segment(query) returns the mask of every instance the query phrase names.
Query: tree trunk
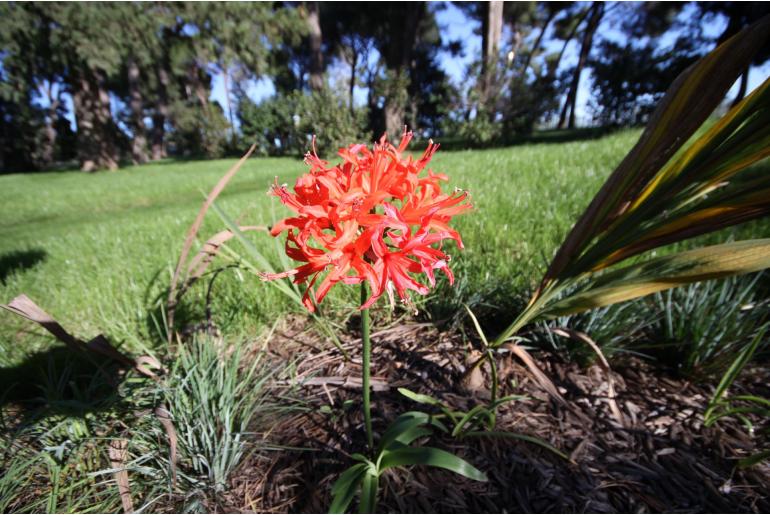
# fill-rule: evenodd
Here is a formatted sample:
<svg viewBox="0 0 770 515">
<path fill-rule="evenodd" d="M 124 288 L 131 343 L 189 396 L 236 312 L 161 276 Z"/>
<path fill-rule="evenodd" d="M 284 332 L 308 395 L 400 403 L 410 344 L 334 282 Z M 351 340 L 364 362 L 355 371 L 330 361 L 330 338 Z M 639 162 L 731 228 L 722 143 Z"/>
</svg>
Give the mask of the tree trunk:
<svg viewBox="0 0 770 515">
<path fill-rule="evenodd" d="M 564 40 L 561 50 L 552 66 L 549 70 L 549 75 L 551 78 L 555 77 L 559 66 L 569 44 L 575 36 L 577 32 L 579 26 L 589 13 L 591 8 L 584 10 L 568 35 Z"/>
<path fill-rule="evenodd" d="M 394 36 L 389 46 L 384 53 L 385 60 L 388 70 L 386 86 L 384 113 L 384 122 L 386 132 L 390 141 L 398 141 L 404 127 L 404 117 L 408 100 L 409 70 L 413 52 L 417 39 L 417 32 L 426 8 L 425 2 L 405 2 L 400 10 L 398 18 L 404 26 L 398 36 Z M 382 54 L 384 49 L 380 49 Z"/>
<path fill-rule="evenodd" d="M 223 74 L 224 88 L 225 94 L 227 111 L 228 115 L 228 119 L 230 124 L 231 144 L 235 145 L 235 128 L 231 103 L 229 81 L 229 72 L 227 66 L 222 66 Z"/>
<path fill-rule="evenodd" d="M 49 81 L 46 87 L 46 91 L 48 102 L 47 114 L 45 122 L 45 142 L 41 154 L 41 166 L 49 166 L 53 163 L 56 149 L 57 139 L 57 132 L 55 126 L 58 115 L 59 100 L 57 96 L 53 94 L 53 81 Z"/>
<path fill-rule="evenodd" d="M 481 72 L 482 82 L 482 88 L 481 95 L 483 104 L 491 95 L 491 91 L 496 73 L 496 67 L 502 30 L 503 20 L 503 1 L 494 0 L 484 3 L 485 12 L 482 22 L 482 68 Z"/>
<path fill-rule="evenodd" d="M 604 3 L 595 1 L 592 6 L 591 10 L 583 37 L 579 58 L 573 74 L 572 81 L 559 122 L 559 128 L 565 128 L 566 114 L 569 106 L 569 118 L 566 127 L 572 130 L 575 126 L 575 112 L 577 92 L 582 71 L 586 63 L 591 50 L 594 35 L 602 18 L 604 11 Z"/>
<path fill-rule="evenodd" d="M 144 104 L 140 84 L 140 70 L 138 65 L 133 57 L 129 57 L 127 65 L 128 69 L 128 81 L 130 101 L 131 117 L 131 121 L 133 136 L 131 147 L 132 160 L 134 164 L 142 164 L 148 161 L 146 129 L 144 121 Z"/>
<path fill-rule="evenodd" d="M 204 115 L 208 118 L 208 93 L 206 87 L 201 79 L 201 69 L 197 63 L 193 63 L 188 71 L 188 75 L 191 87 L 191 92 L 195 97 Z"/>
<path fill-rule="evenodd" d="M 404 129 L 406 109 L 408 101 L 408 97 L 406 94 L 409 79 L 406 70 L 400 70 L 396 75 L 387 77 L 386 82 L 387 93 L 383 111 L 385 124 L 385 131 L 390 141 L 397 142 Z"/>
<path fill-rule="evenodd" d="M 99 125 L 98 139 L 101 168 L 105 168 L 111 170 L 116 170 L 119 165 L 119 155 L 114 136 L 117 129 L 112 116 L 109 92 L 105 85 L 105 77 L 101 71 L 96 71 L 96 83 L 98 103 L 99 108 L 97 114 Z"/>
<path fill-rule="evenodd" d="M 323 70 L 322 37 L 320 22 L 319 3 L 316 1 L 307 2 L 307 21 L 309 30 L 310 50 L 310 86 L 313 91 L 320 91 L 323 87 Z"/>
<path fill-rule="evenodd" d="M 738 91 L 735 98 L 731 104 L 731 108 L 735 106 L 742 101 L 745 96 L 747 91 L 749 75 L 750 71 L 750 67 L 747 66 L 742 75 Z"/>
<path fill-rule="evenodd" d="M 156 108 L 153 117 L 152 146 L 152 160 L 158 160 L 167 157 L 167 151 L 165 141 L 165 124 L 169 116 L 168 93 L 168 89 L 170 82 L 168 73 L 164 66 L 162 65 L 157 68 L 158 91 Z"/>
<path fill-rule="evenodd" d="M 82 170 L 88 172 L 104 169 L 116 170 L 118 166 L 118 158 L 113 136 L 114 125 L 111 116 L 109 95 L 102 83 L 102 77 L 100 72 L 88 72 L 79 75 L 74 82 L 72 95 L 77 124 L 78 156 Z"/>
<path fill-rule="evenodd" d="M 358 52 L 353 43 L 350 48 L 351 54 L 351 67 L 349 89 L 349 106 L 351 115 L 355 116 L 354 97 L 354 91 L 356 83 L 356 70 L 358 62 Z"/>
</svg>

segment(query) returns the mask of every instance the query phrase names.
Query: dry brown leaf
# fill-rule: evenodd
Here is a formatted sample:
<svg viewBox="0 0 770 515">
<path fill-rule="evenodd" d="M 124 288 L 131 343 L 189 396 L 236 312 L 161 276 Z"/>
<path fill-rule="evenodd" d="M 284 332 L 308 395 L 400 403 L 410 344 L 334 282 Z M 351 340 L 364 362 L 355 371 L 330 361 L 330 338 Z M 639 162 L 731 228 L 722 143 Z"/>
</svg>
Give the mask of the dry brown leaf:
<svg viewBox="0 0 770 515">
<path fill-rule="evenodd" d="M 169 291 L 167 314 L 168 328 L 173 327 L 174 313 L 176 302 L 177 287 L 181 274 L 183 268 L 193 243 L 208 210 L 215 200 L 235 174 L 250 156 L 256 148 L 256 144 L 253 144 L 242 158 L 232 167 L 225 174 L 217 183 L 206 198 L 193 223 L 189 228 L 172 280 Z M 172 335 L 170 330 L 167 338 L 170 344 L 172 340 Z"/>
<path fill-rule="evenodd" d="M 598 355 L 600 365 L 604 372 L 607 378 L 608 388 L 608 402 L 613 415 L 622 426 L 625 426 L 625 419 L 616 402 L 616 395 L 610 366 L 598 345 L 587 335 L 581 332 L 565 328 L 553 328 L 552 332 L 560 336 L 577 340 L 587 344 Z"/>
<path fill-rule="evenodd" d="M 178 438 L 173 423 L 171 419 L 171 415 L 165 404 L 161 403 L 158 407 L 155 408 L 154 413 L 163 426 L 169 440 L 172 488 L 175 486 L 176 482 L 177 450 Z"/>
<path fill-rule="evenodd" d="M 530 354 L 522 347 L 514 343 L 504 344 L 503 347 L 511 352 L 519 358 L 526 366 L 537 382 L 555 399 L 565 405 L 567 404 L 565 400 L 558 391 L 554 384 L 539 368 Z"/>
<path fill-rule="evenodd" d="M 59 323 L 27 296 L 23 294 L 15 298 L 6 305 L 0 304 L 1 308 L 38 324 L 64 343 L 71 350 L 77 352 L 91 351 L 118 362 L 125 366 L 134 368 L 141 373 L 149 377 L 156 377 L 156 375 L 143 367 L 137 367 L 137 361 L 117 350 L 103 335 L 99 335 L 86 343 L 67 332 Z M 145 362 L 151 362 L 157 364 L 156 368 L 160 368 L 160 364 L 153 358 L 146 355 L 141 358 Z"/>
<path fill-rule="evenodd" d="M 117 469 L 114 474 L 123 507 L 124 513 L 133 513 L 134 509 L 131 494 L 128 473 L 124 467 L 128 452 L 128 440 L 121 437 L 120 439 L 112 440 L 109 445 L 108 452 L 112 468 Z"/>
<path fill-rule="evenodd" d="M 228 229 L 217 233 L 206 241 L 201 249 L 190 261 L 187 272 L 188 281 L 200 278 L 205 272 L 211 262 L 218 253 L 221 246 L 235 235 Z M 242 232 L 253 231 L 267 231 L 268 229 L 264 226 L 240 226 L 239 228 Z"/>
<path fill-rule="evenodd" d="M 13 299 L 6 305 L 0 305 L 3 308 L 10 312 L 34 322 L 40 325 L 58 339 L 64 343 L 72 350 L 82 350 L 82 342 L 71 335 L 55 320 L 47 313 L 36 305 L 30 298 L 23 294 Z"/>
</svg>

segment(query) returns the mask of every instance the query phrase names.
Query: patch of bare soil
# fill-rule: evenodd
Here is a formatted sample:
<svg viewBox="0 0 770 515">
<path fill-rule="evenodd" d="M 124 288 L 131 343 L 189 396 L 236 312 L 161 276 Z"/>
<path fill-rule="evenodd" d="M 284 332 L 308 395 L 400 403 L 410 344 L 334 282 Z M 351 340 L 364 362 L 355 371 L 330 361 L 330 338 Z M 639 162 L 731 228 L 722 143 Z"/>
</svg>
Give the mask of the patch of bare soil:
<svg viewBox="0 0 770 515">
<path fill-rule="evenodd" d="M 737 470 L 735 461 L 752 453 L 756 444 L 740 424 L 729 422 L 705 429 L 702 416 L 714 386 L 693 383 L 667 376 L 639 358 L 614 363 L 613 376 L 623 423 L 614 418 L 608 404 L 607 376 L 597 365 L 583 369 L 554 355 L 539 353 L 534 357 L 567 402 L 562 403 L 549 396 L 525 366 L 510 355 L 499 362 L 505 394 L 527 395 L 527 400 L 512 402 L 500 408 L 496 429 L 540 437 L 571 456 L 570 462 L 537 445 L 517 440 L 495 438 L 435 439 L 430 443 L 460 455 L 488 474 L 489 483 L 475 482 L 447 472 L 421 467 L 388 472 L 381 484 L 378 511 L 387 512 L 769 512 L 770 472 L 765 464 L 749 470 Z M 360 400 L 360 341 L 350 337 L 343 344 L 352 361 L 346 361 L 333 346 L 320 344 L 299 328 L 286 331 L 272 343 L 271 351 L 278 359 L 293 360 L 301 355 L 296 378 L 304 383 L 300 395 L 308 401 L 308 410 L 280 423 L 267 438 L 290 449 L 255 455 L 245 461 L 233 481 L 223 510 L 253 512 L 327 512 L 331 487 L 340 473 L 352 463 L 349 453 L 366 451 Z M 471 345 L 458 333 L 442 333 L 429 324 L 399 325 L 373 335 L 373 415 L 376 434 L 405 410 L 426 409 L 396 392 L 399 386 L 435 396 L 458 409 L 468 409 L 490 395 L 475 380 L 463 377 Z M 739 386 L 750 391 L 768 385 L 766 370 L 761 378 Z"/>
</svg>

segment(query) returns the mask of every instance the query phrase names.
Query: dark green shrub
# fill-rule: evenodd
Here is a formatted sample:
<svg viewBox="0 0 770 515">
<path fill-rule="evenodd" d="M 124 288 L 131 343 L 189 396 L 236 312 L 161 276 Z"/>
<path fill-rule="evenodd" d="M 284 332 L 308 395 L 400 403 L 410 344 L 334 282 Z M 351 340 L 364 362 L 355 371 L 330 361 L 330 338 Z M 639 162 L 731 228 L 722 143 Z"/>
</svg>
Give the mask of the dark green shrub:
<svg viewBox="0 0 770 515">
<path fill-rule="evenodd" d="M 246 143 L 257 143 L 257 153 L 263 155 L 302 155 L 311 148 L 313 135 L 316 135 L 316 149 L 320 155 L 332 155 L 340 148 L 361 139 L 363 120 L 363 113 L 351 111 L 346 98 L 328 88 L 310 93 L 295 92 L 277 95 L 257 104 L 246 98 L 239 103 L 239 116 L 241 120 L 241 129 Z"/>
</svg>

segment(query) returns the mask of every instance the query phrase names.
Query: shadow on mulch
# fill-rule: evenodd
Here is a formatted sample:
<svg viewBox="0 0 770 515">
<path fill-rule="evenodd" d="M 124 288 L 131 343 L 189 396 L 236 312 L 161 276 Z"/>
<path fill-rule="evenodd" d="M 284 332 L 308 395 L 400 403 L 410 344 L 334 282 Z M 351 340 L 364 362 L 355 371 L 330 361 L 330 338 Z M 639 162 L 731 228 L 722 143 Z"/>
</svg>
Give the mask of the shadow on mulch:
<svg viewBox="0 0 770 515">
<path fill-rule="evenodd" d="M 713 388 L 659 375 L 650 365 L 635 358 L 615 365 L 613 376 L 624 423 L 619 425 L 608 408 L 606 376 L 597 365 L 584 370 L 553 355 L 539 355 L 537 360 L 568 402 L 565 406 L 548 397 L 525 367 L 508 357 L 499 362 L 505 394 L 524 394 L 528 399 L 503 406 L 500 411 L 496 428 L 542 438 L 571 456 L 570 462 L 532 443 L 506 439 L 435 439 L 430 443 L 460 455 L 488 474 L 490 482 L 480 484 L 440 470 L 415 467 L 388 472 L 381 484 L 378 512 L 767 512 L 770 475 L 767 468 L 735 469 L 736 460 L 753 452 L 755 444 L 739 424 L 726 423 L 717 428 L 704 428 L 702 415 Z M 288 330 L 271 343 L 271 351 L 281 359 L 290 360 L 301 351 L 308 355 L 298 364 L 297 375 L 304 384 L 302 394 L 311 409 L 276 426 L 270 439 L 288 448 L 269 455 L 255 455 L 245 461 L 235 475 L 225 503 L 227 511 L 288 512 L 327 512 L 331 487 L 338 476 L 352 462 L 348 453 L 365 452 L 363 423 L 360 408 L 360 340 L 347 339 L 344 344 L 353 361 L 346 363 L 335 349 L 323 350 L 305 334 Z M 379 434 L 400 412 L 424 408 L 401 396 L 395 389 L 401 386 L 438 397 L 456 408 L 467 409 L 489 394 L 483 390 L 470 391 L 461 387 L 464 361 L 472 346 L 455 333 L 440 333 L 428 324 L 401 325 L 373 335 L 374 429 Z"/>
</svg>

